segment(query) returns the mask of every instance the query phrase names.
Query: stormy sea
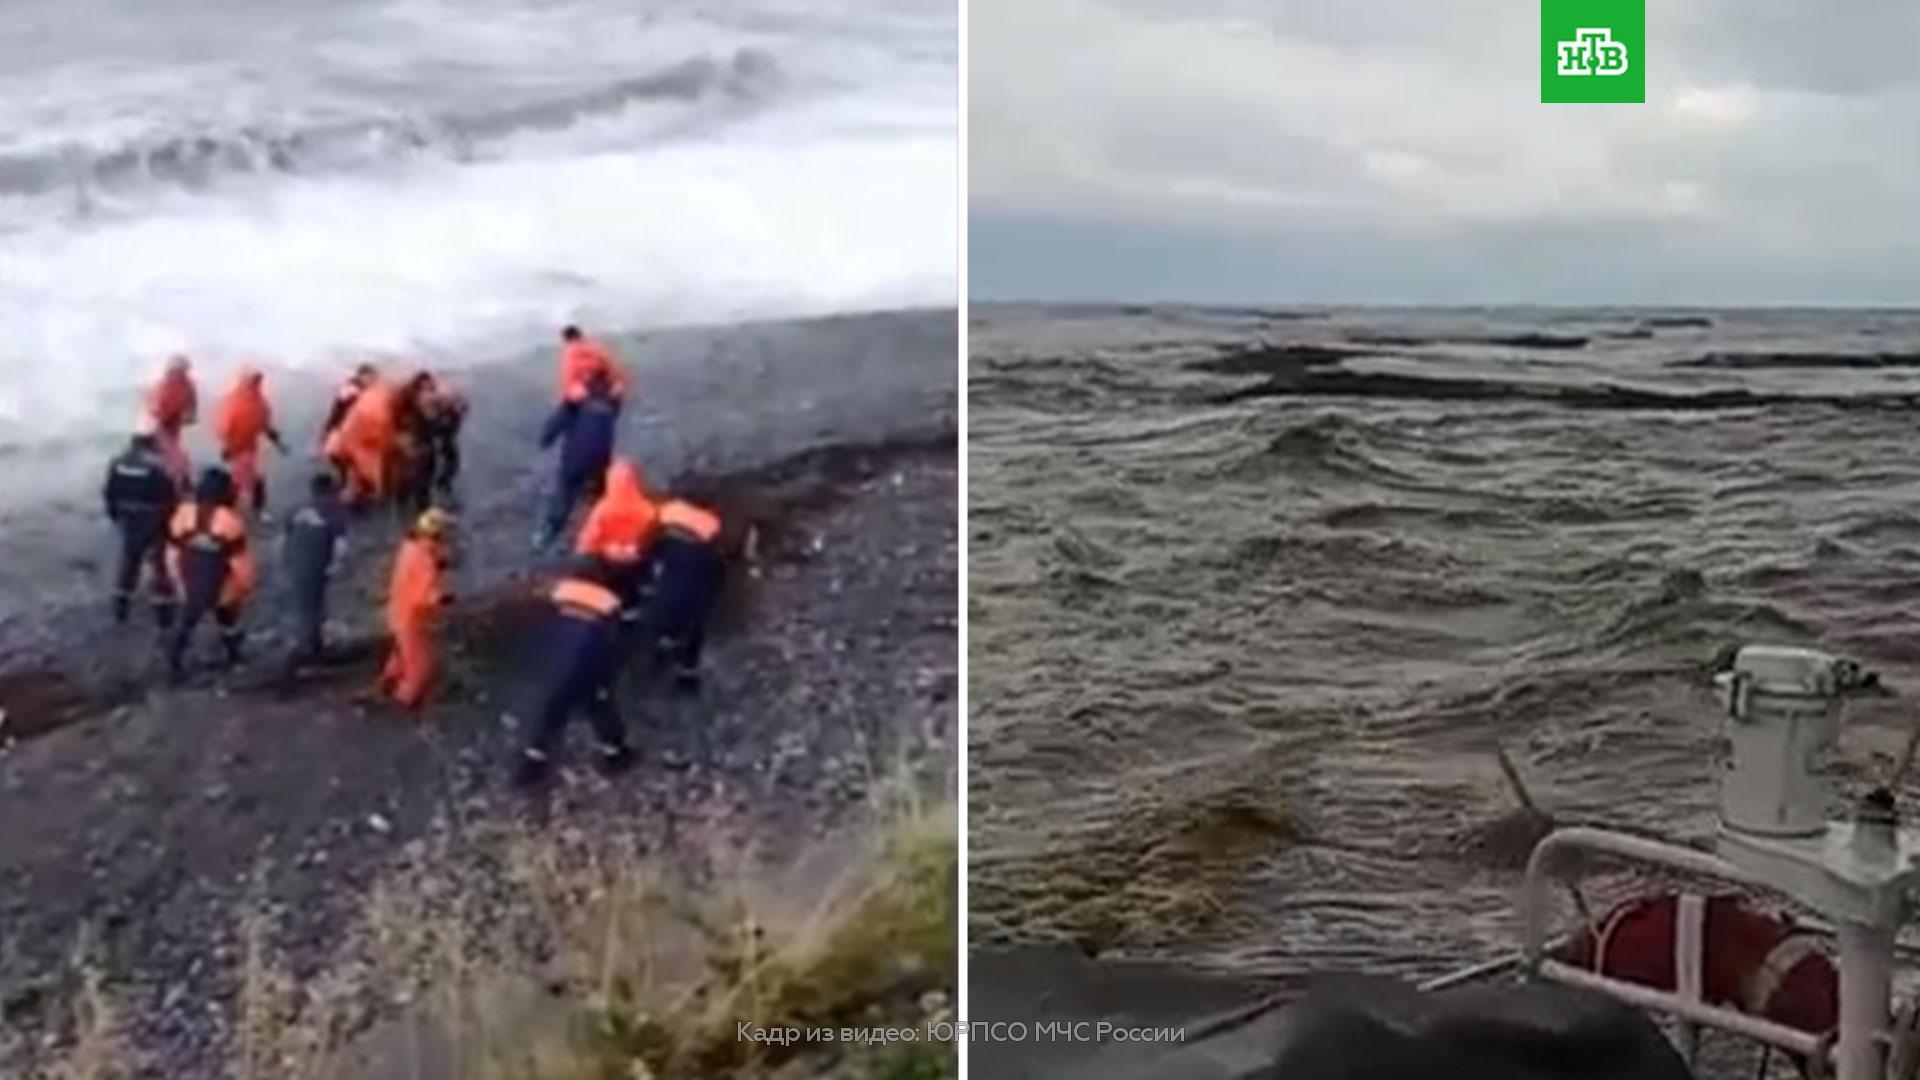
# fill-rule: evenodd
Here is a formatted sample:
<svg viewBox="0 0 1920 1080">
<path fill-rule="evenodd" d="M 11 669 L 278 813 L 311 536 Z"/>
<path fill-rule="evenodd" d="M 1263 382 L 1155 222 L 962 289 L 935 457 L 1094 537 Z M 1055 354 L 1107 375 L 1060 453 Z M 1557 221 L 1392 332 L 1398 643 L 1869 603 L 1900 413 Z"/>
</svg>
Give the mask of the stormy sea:
<svg viewBox="0 0 1920 1080">
<path fill-rule="evenodd" d="M 1043 1001 L 1040 985 L 1102 1003 L 1175 999 L 1166 981 L 1100 989 L 1077 972 L 1084 957 L 1250 977 L 1283 993 L 1317 972 L 1358 970 L 1422 980 L 1515 948 L 1518 869 L 1537 834 L 1495 759 L 1504 747 L 1534 802 L 1559 822 L 1610 823 L 1691 842 L 1711 836 L 1718 712 L 1703 675 L 1720 646 L 1753 641 L 1815 645 L 1857 658 L 1883 675 L 1893 695 L 1854 706 L 1842 742 L 1843 788 L 1892 772 L 1920 677 L 1920 314 L 1884 311 L 1097 307 L 999 306 L 973 311 L 969 361 L 970 899 L 976 1000 Z"/>
<path fill-rule="evenodd" d="M 0 820 L 0 1075 L 73 1075 L 84 1058 L 137 1077 L 298 1074 L 279 1048 L 302 1023 L 334 1054 L 424 994 L 354 978 L 352 1015 L 256 1000 L 266 954 L 307 998 L 363 966 L 340 952 L 399 875 L 421 868 L 482 927 L 536 915 L 479 837 L 507 831 L 600 845 L 706 896 L 713 882 L 863 827 L 895 786 L 942 797 L 956 723 L 957 20 L 951 2 L 727 4 L 402 0 L 165 6 L 25 0 L 0 15 L 0 420 Z M 585 735 L 575 731 L 552 788 L 525 798 L 504 782 L 545 674 L 543 595 L 561 564 L 530 551 L 536 512 L 555 467 L 537 439 L 551 404 L 558 327 L 576 321 L 614 348 L 633 379 L 619 440 L 655 489 L 692 494 L 721 512 L 729 570 L 699 694 L 674 694 L 638 662 L 620 696 L 640 765 L 615 781 L 584 767 Z M 402 717 L 369 696 L 386 642 L 380 613 L 401 521 L 381 512 L 354 523 L 331 599 L 333 662 L 288 679 L 279 524 L 315 466 L 312 446 L 332 388 L 358 361 L 437 370 L 469 399 L 440 687 L 423 715 Z M 142 391 L 174 349 L 193 356 L 202 408 L 186 449 L 208 464 L 212 408 L 242 363 L 260 366 L 291 452 L 264 455 L 273 518 L 253 523 L 263 581 L 246 614 L 247 662 L 220 672 L 203 656 L 184 688 L 166 688 L 150 620 L 114 626 L 106 605 L 116 541 L 99 505 L 102 472 L 133 426 Z M 501 933 L 447 955 L 548 978 Z M 415 1056 L 350 1071 L 368 1077 L 454 1075 Z"/>
<path fill-rule="evenodd" d="M 956 240 L 957 28 L 954 6 L 925 0 L 810 3 L 764 0 L 714 6 L 670 0 L 350 0 L 326 4 L 190 1 L 160 9 L 114 0 L 21 0 L 0 18 L 0 356 L 0 450 L 126 429 L 140 388 L 169 350 L 189 351 L 216 382 L 242 360 L 335 376 L 347 362 L 378 352 L 455 368 L 513 356 L 572 318 L 604 332 L 953 302 Z"/>
</svg>

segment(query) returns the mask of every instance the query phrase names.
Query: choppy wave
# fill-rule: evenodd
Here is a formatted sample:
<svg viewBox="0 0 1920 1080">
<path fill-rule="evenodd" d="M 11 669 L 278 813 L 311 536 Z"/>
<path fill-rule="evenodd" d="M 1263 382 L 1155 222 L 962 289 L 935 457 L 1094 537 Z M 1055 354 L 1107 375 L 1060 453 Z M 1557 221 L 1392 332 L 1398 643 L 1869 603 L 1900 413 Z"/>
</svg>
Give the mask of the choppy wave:
<svg viewBox="0 0 1920 1080">
<path fill-rule="evenodd" d="M 31 153 L 0 153 L 0 198 L 58 193 L 71 196 L 73 208 L 84 215 L 102 195 L 126 195 L 155 187 L 204 191 L 223 182 L 269 174 L 312 174 L 381 166 L 424 155 L 462 162 L 485 154 L 493 143 L 530 132 L 552 131 L 652 104 L 681 107 L 654 120 L 659 133 L 743 113 L 768 102 L 783 87 L 780 65 L 772 54 L 744 48 L 725 60 L 698 56 L 658 71 L 547 100 L 495 103 L 458 111 L 279 128 L 257 126 L 177 132 L 98 148 L 75 143 L 36 147 Z"/>
<path fill-rule="evenodd" d="M 1372 346 L 1417 347 L 1432 345 L 1460 345 L 1532 349 L 1584 349 L 1591 340 L 1590 336 L 1536 332 L 1439 337 L 1426 337 L 1415 335 L 1368 332 L 1350 333 L 1346 339 L 1357 344 Z"/>
<path fill-rule="evenodd" d="M 1835 353 L 1830 352 L 1728 352 L 1710 354 L 1693 359 L 1675 362 L 1673 366 L 1679 368 L 1742 370 L 1785 369 L 1858 369 L 1907 368 L 1920 367 L 1920 352 Z"/>
<path fill-rule="evenodd" d="M 1920 406 L 1920 394 L 1909 388 L 1847 393 L 1731 387 L 1710 389 L 1630 385 L 1602 378 L 1578 380 L 1536 378 L 1537 362 L 1516 361 L 1511 378 L 1487 377 L 1447 367 L 1444 362 L 1425 358 L 1434 375 L 1403 368 L 1391 371 L 1356 369 L 1355 363 L 1373 356 L 1321 344 L 1278 346 L 1226 346 L 1216 355 L 1189 362 L 1193 371 L 1264 378 L 1207 394 L 1208 400 L 1222 404 L 1262 397 L 1358 397 L 1448 401 L 1528 401 L 1575 409 L 1699 411 L 1745 409 L 1784 404 L 1818 404 L 1843 408 Z M 1775 362 L 1760 356 L 1743 363 L 1673 362 L 1669 367 L 1744 369 L 1814 367 L 1865 369 L 1913 366 L 1890 353 L 1878 359 L 1827 356 L 1827 362 Z M 1531 348 L 1558 350 L 1577 346 L 1535 343 Z M 1531 339 L 1528 335 L 1498 339 L 1505 344 Z M 1409 339 L 1373 338 L 1376 345 Z"/>
<path fill-rule="evenodd" d="M 1016 307 L 975 312 L 971 383 L 970 584 L 973 691 L 972 910 L 980 940 L 1071 940 L 1092 951 L 1148 952 L 1283 977 L 1338 965 L 1422 975 L 1510 948 L 1515 805 L 1491 751 L 1507 746 L 1539 801 L 1561 818 L 1603 819 L 1686 839 L 1710 829 L 1717 708 L 1702 674 L 1716 651 L 1736 642 L 1816 643 L 1858 656 L 1897 686 L 1920 686 L 1920 518 L 1908 511 L 1920 483 L 1913 374 L 1898 363 L 1690 364 L 1704 355 L 1852 357 L 1920 355 L 1920 315 L 1889 312 L 1388 311 L 1332 309 L 1289 323 L 1165 306 L 1061 312 Z M 1909 722 L 1891 700 L 1854 706 L 1860 729 Z M 1194 856 L 1130 878 L 1123 869 L 1176 849 Z M 1238 806 L 1258 791 L 1256 824 L 1246 827 Z M 1850 750 L 1857 767 L 1876 743 L 1865 737 Z"/>
</svg>

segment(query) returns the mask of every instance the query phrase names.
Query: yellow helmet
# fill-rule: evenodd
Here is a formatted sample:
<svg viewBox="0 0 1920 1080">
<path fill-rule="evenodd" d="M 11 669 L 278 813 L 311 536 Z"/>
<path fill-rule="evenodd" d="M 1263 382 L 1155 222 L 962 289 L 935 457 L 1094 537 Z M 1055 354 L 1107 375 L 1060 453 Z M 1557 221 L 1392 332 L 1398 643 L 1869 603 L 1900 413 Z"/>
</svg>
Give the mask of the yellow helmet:
<svg viewBox="0 0 1920 1080">
<path fill-rule="evenodd" d="M 440 537 L 451 527 L 453 520 L 451 515 L 437 507 L 432 507 L 421 513 L 414 523 L 415 534 L 425 537 Z"/>
</svg>

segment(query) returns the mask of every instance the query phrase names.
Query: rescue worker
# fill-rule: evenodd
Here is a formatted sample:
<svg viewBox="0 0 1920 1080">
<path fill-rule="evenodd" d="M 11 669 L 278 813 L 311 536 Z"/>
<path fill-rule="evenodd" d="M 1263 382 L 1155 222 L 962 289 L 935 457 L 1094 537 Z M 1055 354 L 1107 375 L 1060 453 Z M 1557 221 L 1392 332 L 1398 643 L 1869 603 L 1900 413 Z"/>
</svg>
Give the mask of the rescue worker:
<svg viewBox="0 0 1920 1080">
<path fill-rule="evenodd" d="M 325 654 L 324 626 L 327 612 L 326 597 L 334 566 L 345 545 L 346 515 L 339 498 L 337 481 L 329 471 L 316 473 L 309 482 L 309 499 L 288 521 L 283 551 L 288 582 L 294 648 L 288 664 L 290 673 L 304 663 L 321 661 Z"/>
<path fill-rule="evenodd" d="M 584 497 L 598 497 L 602 492 L 615 445 L 621 405 L 611 394 L 610 383 L 605 373 L 591 373 L 568 393 L 567 399 L 558 406 L 543 428 L 540 445 L 544 449 L 561 440 L 557 472 L 543 521 L 535 536 L 535 550 L 545 550 L 562 535 L 577 503 Z"/>
<path fill-rule="evenodd" d="M 530 786 L 545 777 L 554 751 L 574 713 L 586 711 L 597 741 L 597 764 L 608 774 L 620 772 L 634 763 L 613 693 L 622 660 L 620 569 L 600 559 L 582 558 L 549 594 L 553 609 L 547 643 L 551 649 L 550 670 L 543 687 L 539 708 L 513 778 L 518 785 Z"/>
<path fill-rule="evenodd" d="M 216 466 L 202 472 L 192 500 L 176 508 L 169 529 L 169 560 L 174 586 L 182 597 L 183 608 L 166 648 L 170 676 L 177 682 L 185 675 L 185 653 L 193 632 L 202 617 L 211 612 L 220 632 L 228 666 L 240 662 L 242 638 L 238 620 L 258 578 L 243 519 L 232 509 L 235 497 L 231 475 Z"/>
<path fill-rule="evenodd" d="M 251 515 L 264 509 L 266 501 L 265 481 L 259 466 L 259 442 L 264 436 L 285 455 L 286 446 L 274 424 L 272 410 L 264 392 L 264 374 L 255 367 L 242 368 L 228 394 L 222 399 L 215 418 L 214 433 L 220 444 L 222 457 L 233 477 L 237 495 L 237 507 L 242 514 Z"/>
<path fill-rule="evenodd" d="M 424 433 L 427 458 L 430 463 L 428 483 L 431 491 L 444 502 L 451 499 L 461 463 L 459 439 L 468 408 L 466 399 L 456 388 L 436 377 L 424 416 Z"/>
<path fill-rule="evenodd" d="M 558 378 L 557 393 L 564 400 L 574 387 L 585 384 L 589 376 L 597 372 L 606 374 L 612 395 L 617 400 L 624 399 L 628 389 L 628 381 L 620 364 L 608 347 L 599 342 L 586 337 L 579 327 L 570 325 L 562 329 L 562 342 Z"/>
<path fill-rule="evenodd" d="M 672 661 L 676 684 L 686 691 L 700 688 L 700 662 L 707 620 L 722 591 L 725 566 L 719 543 L 722 521 L 714 511 L 681 498 L 670 498 L 657 505 L 657 527 L 646 555 L 651 591 L 637 636 L 641 648 L 657 647 Z"/>
<path fill-rule="evenodd" d="M 394 422 L 395 436 L 390 475 L 396 504 L 404 511 L 417 516 L 431 505 L 431 477 L 434 466 L 429 459 L 430 449 L 426 436 L 426 416 L 433 390 L 434 378 L 430 372 L 420 370 L 401 384 L 394 397 Z"/>
<path fill-rule="evenodd" d="M 170 358 L 160 379 L 150 390 L 147 399 L 147 411 L 155 425 L 160 447 L 179 488 L 183 493 L 187 490 L 191 477 L 191 463 L 184 446 L 184 429 L 197 421 L 197 389 L 191 376 L 189 358 L 176 354 Z"/>
<path fill-rule="evenodd" d="M 328 437 L 326 454 L 343 472 L 346 503 L 351 507 L 361 508 L 384 499 L 389 492 L 391 460 L 395 447 L 395 396 L 391 387 L 376 377 L 360 390 L 349 406 L 342 420 Z"/>
<path fill-rule="evenodd" d="M 405 447 L 404 487 L 398 494 L 401 505 L 418 513 L 436 502 L 449 502 L 460 462 L 458 440 L 467 407 L 464 397 L 434 374 L 423 371 L 414 376 L 399 394 L 396 407 L 398 432 Z"/>
<path fill-rule="evenodd" d="M 380 679 L 380 689 L 404 708 L 417 709 L 422 705 L 438 671 L 432 632 L 437 613 L 451 600 L 443 586 L 447 533 L 451 526 L 451 517 L 436 507 L 421 513 L 401 545 L 394 564 L 386 611 L 388 626 L 394 640 Z"/>
<path fill-rule="evenodd" d="M 605 491 L 589 513 L 576 539 L 575 552 L 579 555 L 601 559 L 625 571 L 630 579 L 622 593 L 630 596 L 637 584 L 655 527 L 658 512 L 645 493 L 639 468 L 629 460 L 623 458 L 613 462 L 605 474 Z"/>
<path fill-rule="evenodd" d="M 110 464 L 102 492 L 107 514 L 120 534 L 121 548 L 112 603 L 115 622 L 126 622 L 143 565 L 147 568 L 149 588 L 158 621 L 163 628 L 172 624 L 175 605 L 171 576 L 166 557 L 169 524 L 180 497 L 179 487 L 162 455 L 158 439 L 149 426 L 145 425 L 131 439 L 127 450 Z"/>
<path fill-rule="evenodd" d="M 324 449 L 328 439 L 343 421 L 362 391 L 367 387 L 378 381 L 378 371 L 375 365 L 364 363 L 357 367 L 352 376 L 337 389 L 321 432 L 319 445 Z"/>
</svg>

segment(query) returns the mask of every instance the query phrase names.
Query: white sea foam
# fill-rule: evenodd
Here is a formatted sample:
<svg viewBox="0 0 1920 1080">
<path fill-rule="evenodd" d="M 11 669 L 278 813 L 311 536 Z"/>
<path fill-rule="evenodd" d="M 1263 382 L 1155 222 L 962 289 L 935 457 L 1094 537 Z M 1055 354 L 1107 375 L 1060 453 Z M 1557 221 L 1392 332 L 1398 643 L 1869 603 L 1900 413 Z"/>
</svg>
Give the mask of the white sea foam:
<svg viewBox="0 0 1920 1080">
<path fill-rule="evenodd" d="M 199 115 L 190 130 L 206 137 L 154 162 L 124 148 L 153 148 L 159 118 L 129 116 L 130 99 L 43 101 L 35 117 L 68 125 L 66 143 L 47 129 L 0 145 L 0 155 L 66 147 L 48 160 L 67 170 L 0 213 L 0 447 L 98 435 L 123 427 L 166 352 L 192 353 L 212 389 L 244 358 L 292 368 L 338 367 L 369 351 L 413 353 L 452 366 L 492 359 L 549 339 L 558 322 L 578 319 L 600 330 L 953 303 L 957 279 L 957 107 L 941 20 L 910 7 L 864 23 L 856 15 L 782 14 L 769 7 L 747 29 L 715 23 L 621 30 L 652 52 L 625 68 L 606 39 L 578 42 L 579 64 L 557 73 L 515 69 L 495 101 L 476 88 L 486 80 L 441 52 L 434 60 L 466 80 L 457 107 L 416 87 L 366 89 L 373 62 L 356 54 L 323 106 L 303 111 L 270 94 L 242 101 L 226 126 Z M 226 139 L 301 131 L 319 114 L 349 125 L 405 116 L 423 138 L 375 152 L 274 166 L 191 155 Z M 538 57 L 556 53 L 584 27 L 531 11 L 504 25 L 463 24 L 454 43 L 488 59 L 518 41 Z M 708 59 L 723 72 L 745 52 L 765 59 L 747 93 L 721 79 L 695 93 L 622 97 L 600 89 Z M 450 5 L 412 2 L 358 9 L 426 25 Z M 482 119 L 480 135 L 441 143 L 447 116 Z M 140 67 L 125 78 L 148 93 L 158 75 Z M 329 46 L 343 56 L 365 41 L 357 35 Z M 379 61 L 398 71 L 392 41 Z"/>
</svg>

